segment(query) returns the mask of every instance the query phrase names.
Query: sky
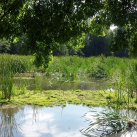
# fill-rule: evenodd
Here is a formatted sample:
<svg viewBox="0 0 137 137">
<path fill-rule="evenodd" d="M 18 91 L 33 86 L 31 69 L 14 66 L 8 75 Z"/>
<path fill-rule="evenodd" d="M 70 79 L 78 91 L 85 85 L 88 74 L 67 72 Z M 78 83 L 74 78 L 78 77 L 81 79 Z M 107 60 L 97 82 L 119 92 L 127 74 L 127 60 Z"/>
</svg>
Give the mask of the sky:
<svg viewBox="0 0 137 137">
<path fill-rule="evenodd" d="M 109 27 L 111 28 L 109 29 L 113 30 L 118 27 L 113 25 Z"/>
</svg>

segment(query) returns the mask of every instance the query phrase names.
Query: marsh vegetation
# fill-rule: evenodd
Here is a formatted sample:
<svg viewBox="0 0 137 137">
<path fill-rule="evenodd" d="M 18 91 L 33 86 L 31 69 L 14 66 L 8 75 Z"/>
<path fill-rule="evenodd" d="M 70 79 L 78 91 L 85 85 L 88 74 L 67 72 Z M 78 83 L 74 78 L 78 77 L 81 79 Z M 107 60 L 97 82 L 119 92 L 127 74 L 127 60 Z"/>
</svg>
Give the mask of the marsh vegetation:
<svg viewBox="0 0 137 137">
<path fill-rule="evenodd" d="M 85 58 L 76 56 L 60 57 L 53 57 L 53 61 L 49 65 L 48 69 L 44 69 L 44 67 L 36 68 L 34 64 L 33 65 L 34 57 L 32 56 L 24 56 L 10 55 L 6 54 L 4 55 L 0 55 L 0 91 L 0 100 L 1 104 L 5 106 L 18 105 L 22 105 L 26 104 L 31 105 L 48 106 L 66 106 L 66 102 L 70 104 L 84 105 L 89 106 L 96 106 L 107 107 L 112 108 L 116 110 L 127 109 L 132 109 L 136 111 L 137 105 L 137 79 L 136 81 L 137 73 L 137 63 L 136 59 L 123 58 L 113 57 L 106 57 L 103 55 L 97 57 L 93 57 Z M 89 83 L 93 88 L 80 88 L 77 83 Z M 95 88 L 96 81 L 100 82 L 98 85 L 101 87 Z M 50 84 L 49 89 L 43 87 Z M 62 85 L 67 88 L 58 88 L 63 87 Z M 56 83 L 55 85 L 52 83 Z M 75 88 L 68 88 L 73 87 Z"/>
</svg>

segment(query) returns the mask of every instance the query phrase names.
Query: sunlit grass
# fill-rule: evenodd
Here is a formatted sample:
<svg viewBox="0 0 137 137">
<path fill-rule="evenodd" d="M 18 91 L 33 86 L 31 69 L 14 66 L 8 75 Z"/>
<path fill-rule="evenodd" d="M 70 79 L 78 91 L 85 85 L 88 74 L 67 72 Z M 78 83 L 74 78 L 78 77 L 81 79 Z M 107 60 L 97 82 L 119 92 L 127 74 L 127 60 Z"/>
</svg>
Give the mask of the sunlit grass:
<svg viewBox="0 0 137 137">
<path fill-rule="evenodd" d="M 13 105 L 26 105 L 24 104 L 32 105 L 51 106 L 55 106 L 66 105 L 66 103 L 73 104 L 82 104 L 86 106 L 99 106 L 104 107 L 108 106 L 109 107 L 116 108 L 117 102 L 117 95 L 115 95 L 115 92 L 109 91 L 93 91 L 85 90 L 87 91 L 79 90 L 71 91 L 53 90 L 42 91 L 38 90 L 28 91 L 30 90 L 24 90 L 23 94 L 22 91 L 22 89 L 18 90 L 20 89 L 14 87 L 14 96 L 11 97 L 11 100 L 3 99 L 2 98 L 2 94 L 0 94 L 0 102 L 5 102 L 5 106 L 6 104 Z M 128 97 L 128 95 L 125 95 L 123 99 L 122 97 L 120 101 L 121 108 L 127 108 L 127 103 L 126 101 Z M 129 104 L 128 105 L 129 108 L 133 109 L 137 109 L 137 103 L 136 103 L 134 98 L 132 99 L 131 99 Z"/>
</svg>

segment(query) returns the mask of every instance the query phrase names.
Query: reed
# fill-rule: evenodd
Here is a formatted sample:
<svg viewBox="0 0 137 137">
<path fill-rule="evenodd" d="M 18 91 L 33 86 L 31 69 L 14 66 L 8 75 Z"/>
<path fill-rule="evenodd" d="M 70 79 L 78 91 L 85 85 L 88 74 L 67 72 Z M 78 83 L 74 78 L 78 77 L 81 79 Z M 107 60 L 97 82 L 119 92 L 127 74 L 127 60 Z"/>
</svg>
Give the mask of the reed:
<svg viewBox="0 0 137 137">
<path fill-rule="evenodd" d="M 12 69 L 11 64 L 11 60 L 8 59 L 10 58 L 6 58 L 6 59 L 3 57 L 1 57 L 0 65 L 1 67 L 0 66 L 1 70 L 0 68 L 1 72 L 1 80 L 2 94 L 2 98 L 9 99 L 10 100 L 12 92 L 13 83 L 14 81 L 13 76 L 13 72 L 10 70 Z"/>
<path fill-rule="evenodd" d="M 107 78 L 112 80 L 115 86 L 115 96 L 117 100 L 116 103 L 117 108 L 123 102 L 127 102 L 125 103 L 130 104 L 131 98 L 135 98 L 135 102 L 137 102 L 137 69 L 137 60 L 135 59 L 122 58 L 112 57 L 106 57 L 102 55 L 100 55 L 102 56 L 85 58 L 76 56 L 58 57 L 54 57 L 52 62 L 49 65 L 49 66 L 44 73 L 48 76 L 53 79 L 57 79 L 57 80 L 60 84 L 66 81 L 79 81 L 84 79 L 88 77 L 93 78 Z M 14 75 L 17 73 L 31 72 L 34 76 L 34 88 L 35 90 L 40 89 L 41 92 L 42 90 L 42 85 L 43 83 L 36 77 L 35 73 L 37 72 L 41 72 L 43 68 L 37 68 L 33 65 L 34 57 L 32 56 L 20 56 L 16 55 L 0 54 L 0 77 L 2 92 L 2 97 L 11 99 L 10 98 L 12 94 L 13 90 L 14 80 Z M 22 87 L 23 83 L 21 86 L 23 90 L 22 89 L 22 94 L 25 89 L 26 85 Z M 124 97 L 126 96 L 124 95 L 128 95 L 128 99 Z"/>
<path fill-rule="evenodd" d="M 5 54 L 0 54 L 0 77 L 1 85 L 0 83 L 2 92 L 2 98 L 9 99 L 10 101 L 13 91 L 14 79 L 14 75 L 17 73 L 21 73 L 26 72 L 31 70 L 30 66 L 34 66 L 32 64 L 32 59 L 33 57 L 30 58 L 28 55 L 28 57 L 24 56 L 11 55 Z"/>
<path fill-rule="evenodd" d="M 109 135 L 117 133 L 125 130 L 130 128 L 128 123 L 132 121 L 129 121 L 127 117 L 121 112 L 114 110 L 110 109 L 106 108 L 108 109 L 103 109 L 102 111 L 98 111 L 94 110 L 89 112 L 91 112 L 94 114 L 91 114 L 92 119 L 89 123 L 89 124 L 88 128 L 80 130 L 82 131 L 80 132 L 86 136 L 91 136 L 90 134 L 97 136 L 101 136 L 99 137 L 105 136 L 109 136 Z M 84 116 L 85 116 L 88 114 L 86 113 Z"/>
</svg>

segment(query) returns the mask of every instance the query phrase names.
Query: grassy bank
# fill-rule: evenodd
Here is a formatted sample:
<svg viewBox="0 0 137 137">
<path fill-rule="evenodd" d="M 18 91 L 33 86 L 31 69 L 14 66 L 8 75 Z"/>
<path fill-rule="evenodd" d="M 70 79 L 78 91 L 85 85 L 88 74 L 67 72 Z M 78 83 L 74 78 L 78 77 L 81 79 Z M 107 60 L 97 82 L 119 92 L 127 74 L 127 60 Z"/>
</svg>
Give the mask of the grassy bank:
<svg viewBox="0 0 137 137">
<path fill-rule="evenodd" d="M 59 91 L 54 90 L 50 90 L 39 92 L 41 91 L 29 91 L 27 90 L 22 94 L 21 95 L 19 90 L 16 90 L 16 94 L 15 92 L 13 97 L 12 97 L 10 101 L 6 99 L 0 99 L 0 103 L 6 105 L 10 106 L 13 105 L 27 105 L 25 104 L 31 105 L 50 106 L 66 106 L 66 103 L 72 104 L 76 104 L 76 105 L 80 104 L 88 106 L 99 106 L 103 107 L 107 106 L 111 107 L 116 108 L 119 106 L 119 102 L 122 109 L 123 108 L 128 108 L 137 109 L 137 103 L 135 99 L 130 100 L 129 105 L 127 102 L 128 98 L 127 94 L 124 98 L 121 98 L 121 100 L 118 100 L 118 94 L 114 93 L 116 92 L 108 91 L 91 91 L 89 90 L 85 91 L 79 90 L 71 91 L 67 91 L 57 90 Z"/>
</svg>

